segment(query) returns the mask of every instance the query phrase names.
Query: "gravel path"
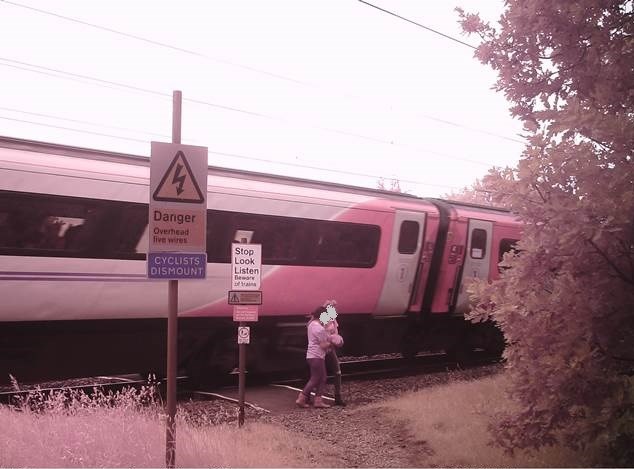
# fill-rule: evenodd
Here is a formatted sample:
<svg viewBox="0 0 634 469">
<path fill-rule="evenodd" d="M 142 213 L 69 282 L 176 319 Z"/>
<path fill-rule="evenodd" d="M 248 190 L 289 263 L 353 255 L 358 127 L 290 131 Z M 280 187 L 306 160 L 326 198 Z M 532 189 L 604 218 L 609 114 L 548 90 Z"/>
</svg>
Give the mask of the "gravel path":
<svg viewBox="0 0 634 469">
<path fill-rule="evenodd" d="M 384 408 L 368 407 L 364 404 L 380 402 L 385 399 L 395 397 L 407 391 L 413 391 L 457 380 L 470 380 L 493 374 L 501 370 L 500 364 L 466 370 L 427 374 L 393 379 L 353 381 L 344 383 L 343 395 L 348 404 L 345 408 L 335 407 L 328 409 L 293 409 L 288 412 L 272 415 L 246 408 L 246 422 L 259 421 L 280 425 L 293 433 L 301 435 L 321 445 L 318 461 L 313 455 L 309 455 L 311 465 L 323 467 L 418 467 L 426 454 L 430 454 L 431 449 L 422 442 L 415 441 L 406 429 L 404 424 Z M 236 421 L 236 409 L 234 404 L 221 401 L 194 401 L 180 405 L 190 421 L 201 423 L 223 423 Z"/>
</svg>

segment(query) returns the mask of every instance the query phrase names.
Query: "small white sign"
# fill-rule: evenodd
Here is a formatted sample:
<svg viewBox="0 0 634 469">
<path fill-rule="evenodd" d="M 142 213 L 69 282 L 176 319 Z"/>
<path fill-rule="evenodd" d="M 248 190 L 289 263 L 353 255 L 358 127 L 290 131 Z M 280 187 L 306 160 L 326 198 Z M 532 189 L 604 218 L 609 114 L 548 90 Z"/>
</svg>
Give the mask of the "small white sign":
<svg viewBox="0 0 634 469">
<path fill-rule="evenodd" d="M 231 280 L 231 290 L 259 290 L 261 279 L 261 260 L 262 246 L 259 244 L 247 244 L 233 243 L 231 257 L 232 261 Z"/>
<path fill-rule="evenodd" d="M 238 339 L 237 343 L 240 344 L 249 344 L 250 342 L 250 327 L 246 326 L 244 327 L 238 327 Z"/>
</svg>

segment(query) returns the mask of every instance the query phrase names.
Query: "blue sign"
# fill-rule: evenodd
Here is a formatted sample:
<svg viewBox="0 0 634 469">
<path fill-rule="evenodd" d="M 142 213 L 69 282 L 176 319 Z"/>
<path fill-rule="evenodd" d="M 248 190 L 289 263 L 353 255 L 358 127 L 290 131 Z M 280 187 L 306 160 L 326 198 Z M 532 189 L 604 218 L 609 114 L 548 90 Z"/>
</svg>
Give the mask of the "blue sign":
<svg viewBox="0 0 634 469">
<path fill-rule="evenodd" d="M 147 258 L 147 277 L 153 279 L 166 279 L 170 280 L 189 279 L 206 279 L 207 253 L 171 252 L 149 252 Z"/>
</svg>

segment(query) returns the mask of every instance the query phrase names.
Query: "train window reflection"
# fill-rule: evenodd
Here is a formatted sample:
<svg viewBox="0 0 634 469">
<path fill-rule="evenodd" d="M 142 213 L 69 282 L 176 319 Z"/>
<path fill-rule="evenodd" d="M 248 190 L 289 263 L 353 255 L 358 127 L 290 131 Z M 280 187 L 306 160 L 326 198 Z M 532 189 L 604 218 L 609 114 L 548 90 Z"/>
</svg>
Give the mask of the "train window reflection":
<svg viewBox="0 0 634 469">
<path fill-rule="evenodd" d="M 77 250 L 77 239 L 86 221 L 86 210 L 73 200 L 56 200 L 50 197 L 14 197 L 1 197 L 0 236 L 0 248 L 11 249 L 54 251 Z"/>
<path fill-rule="evenodd" d="M 144 258 L 143 254 L 137 253 L 136 247 L 147 222 L 147 208 L 142 210 L 143 204 L 137 204 L 70 197 L 39 194 L 0 191 L 0 252 L 8 255 L 101 258 L 139 259 Z"/>
<path fill-rule="evenodd" d="M 148 248 L 148 208 L 146 204 L 39 194 L 0 191 L 0 253 L 5 255 L 71 257 L 106 259 L 145 260 Z M 207 254 L 209 263 L 230 263 L 231 243 L 235 241 L 236 234 L 246 234 L 247 241 L 262 245 L 263 264 L 373 268 L 377 258 L 381 229 L 376 225 L 210 210 L 207 215 Z"/>
</svg>

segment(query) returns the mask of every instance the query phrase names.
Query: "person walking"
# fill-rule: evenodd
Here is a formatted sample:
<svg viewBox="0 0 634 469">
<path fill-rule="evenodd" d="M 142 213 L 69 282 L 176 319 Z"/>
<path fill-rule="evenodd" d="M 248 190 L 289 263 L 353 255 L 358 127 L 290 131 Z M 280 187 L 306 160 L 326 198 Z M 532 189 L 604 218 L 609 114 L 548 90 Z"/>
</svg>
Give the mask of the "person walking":
<svg viewBox="0 0 634 469">
<path fill-rule="evenodd" d="M 325 359 L 326 352 L 331 346 L 328 335 L 321 320 L 326 318 L 327 312 L 326 308 L 322 306 L 314 310 L 311 315 L 311 318 L 307 325 L 307 335 L 308 341 L 306 357 L 310 372 L 310 379 L 298 396 L 296 403 L 299 407 L 308 407 L 309 400 L 311 391 L 315 390 L 314 408 L 329 408 L 330 406 L 324 403 L 322 398 L 326 383 L 327 376 L 326 372 Z"/>
</svg>

